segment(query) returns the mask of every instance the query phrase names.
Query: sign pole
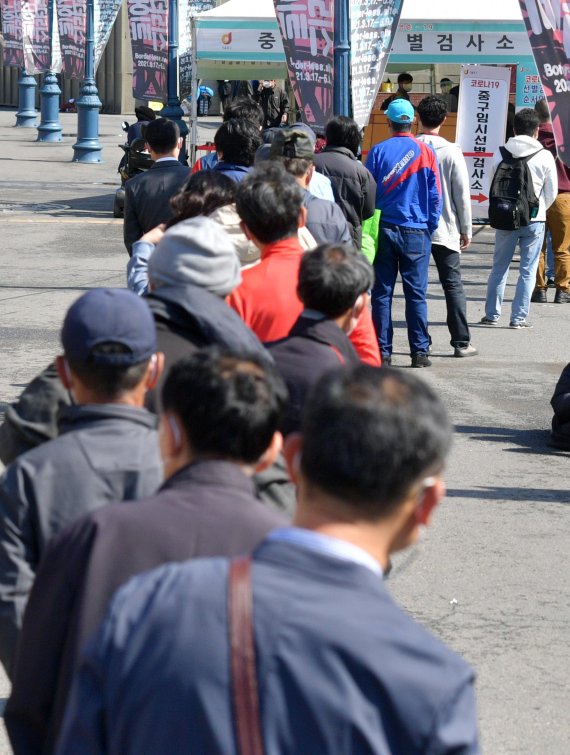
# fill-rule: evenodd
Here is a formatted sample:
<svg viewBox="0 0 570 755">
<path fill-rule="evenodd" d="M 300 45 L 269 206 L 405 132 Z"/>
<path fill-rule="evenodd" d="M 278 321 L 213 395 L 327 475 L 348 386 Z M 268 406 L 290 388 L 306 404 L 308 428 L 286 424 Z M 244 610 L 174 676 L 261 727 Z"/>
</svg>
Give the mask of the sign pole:
<svg viewBox="0 0 570 755">
<path fill-rule="evenodd" d="M 350 0 L 334 0 L 334 72 L 333 95 L 333 111 L 335 115 L 351 116 L 350 98 L 350 29 L 349 25 L 350 13 Z"/>
<path fill-rule="evenodd" d="M 186 164 L 187 160 L 186 148 L 188 128 L 183 119 L 184 112 L 181 107 L 179 96 L 179 64 L 178 51 L 179 41 L 178 0 L 169 0 L 168 19 L 168 55 L 167 78 L 167 104 L 160 113 L 161 116 L 172 120 L 178 124 L 183 141 L 183 145 L 179 157 L 180 162 Z"/>
<path fill-rule="evenodd" d="M 59 118 L 59 100 L 61 93 L 55 74 L 52 69 L 53 63 L 53 34 L 54 12 L 54 0 L 49 0 L 48 7 L 48 13 L 50 56 L 50 69 L 45 74 L 42 87 L 40 90 L 40 103 L 41 119 L 38 129 L 38 134 L 37 141 L 42 142 L 60 142 L 62 139 L 62 127 Z"/>
<path fill-rule="evenodd" d="M 98 163 L 102 161 L 101 153 L 102 149 L 98 139 L 99 114 L 102 104 L 99 97 L 95 79 L 94 20 L 94 0 L 87 0 L 86 15 L 85 77 L 77 103 L 78 117 L 78 128 L 77 141 L 73 146 L 74 153 L 73 161 L 84 163 Z"/>
</svg>

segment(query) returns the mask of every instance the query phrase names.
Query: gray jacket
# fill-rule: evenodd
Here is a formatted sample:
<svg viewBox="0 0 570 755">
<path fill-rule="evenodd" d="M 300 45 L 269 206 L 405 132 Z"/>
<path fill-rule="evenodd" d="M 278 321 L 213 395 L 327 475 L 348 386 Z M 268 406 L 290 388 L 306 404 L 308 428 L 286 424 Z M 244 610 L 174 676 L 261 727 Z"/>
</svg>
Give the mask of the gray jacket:
<svg viewBox="0 0 570 755">
<path fill-rule="evenodd" d="M 466 234 L 470 240 L 472 233 L 472 219 L 469 177 L 467 167 L 460 146 L 439 136 L 422 134 L 418 136 L 418 140 L 430 145 L 435 151 L 439 164 L 442 195 L 442 211 L 437 229 L 432 236 L 432 243 L 441 245 L 455 251 L 460 251 L 460 234 Z"/>
<path fill-rule="evenodd" d="M 38 564 L 50 539 L 68 524 L 83 514 L 112 502 L 140 498 L 154 493 L 162 481 L 162 468 L 159 453 L 155 416 L 145 410 L 123 404 L 69 406 L 61 412 L 59 426 L 60 436 L 20 456 L 6 470 L 0 481 L 0 659 L 9 672 L 25 607 Z"/>
</svg>

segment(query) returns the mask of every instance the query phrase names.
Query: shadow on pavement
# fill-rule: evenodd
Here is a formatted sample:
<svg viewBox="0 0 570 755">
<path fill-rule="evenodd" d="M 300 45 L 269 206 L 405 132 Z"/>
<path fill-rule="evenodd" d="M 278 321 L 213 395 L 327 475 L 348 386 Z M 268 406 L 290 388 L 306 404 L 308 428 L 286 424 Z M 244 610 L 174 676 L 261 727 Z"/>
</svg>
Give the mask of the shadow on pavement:
<svg viewBox="0 0 570 755">
<path fill-rule="evenodd" d="M 485 500 L 524 501 L 551 502 L 566 504 L 570 503 L 567 489 L 561 490 L 538 488 L 522 488 L 487 486 L 483 486 L 469 489 L 462 489 L 456 488 L 448 489 L 446 493 L 446 498 L 474 498 Z"/>
<path fill-rule="evenodd" d="M 504 444 L 513 444 L 520 448 L 506 448 L 505 451 L 520 453 L 530 453 L 540 455 L 564 456 L 568 453 L 549 446 L 550 431 L 542 429 L 519 429 L 500 427 L 490 427 L 471 425 L 455 425 L 455 432 L 469 435 L 471 440 L 482 441 L 492 441 Z"/>
</svg>

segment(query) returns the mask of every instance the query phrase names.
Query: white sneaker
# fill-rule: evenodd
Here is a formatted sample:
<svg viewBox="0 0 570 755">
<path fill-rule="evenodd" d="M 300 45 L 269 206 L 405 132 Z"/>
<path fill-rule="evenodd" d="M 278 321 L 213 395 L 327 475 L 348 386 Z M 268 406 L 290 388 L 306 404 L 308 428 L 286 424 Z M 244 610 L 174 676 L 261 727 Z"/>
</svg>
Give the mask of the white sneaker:
<svg viewBox="0 0 570 755">
<path fill-rule="evenodd" d="M 458 358 L 474 356 L 478 354 L 478 350 L 470 344 L 465 347 L 456 347 L 454 350 L 454 356 Z"/>
</svg>

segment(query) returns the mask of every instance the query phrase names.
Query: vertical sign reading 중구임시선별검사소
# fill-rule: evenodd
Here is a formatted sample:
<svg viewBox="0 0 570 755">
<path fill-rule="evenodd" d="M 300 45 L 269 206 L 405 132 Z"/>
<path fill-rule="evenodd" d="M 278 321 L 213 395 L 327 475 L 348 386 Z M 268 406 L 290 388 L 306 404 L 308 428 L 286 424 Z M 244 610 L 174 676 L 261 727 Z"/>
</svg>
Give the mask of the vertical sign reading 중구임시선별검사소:
<svg viewBox="0 0 570 755">
<path fill-rule="evenodd" d="M 519 0 L 531 47 L 542 85 L 551 113 L 552 124 L 559 157 L 566 165 L 570 166 L 570 140 L 567 135 L 570 121 L 570 5 L 567 0 Z"/>
<path fill-rule="evenodd" d="M 155 100 L 166 100 L 167 88 L 168 40 L 168 0 L 128 0 L 127 4 L 133 59 L 133 96 L 138 99 Z"/>
<path fill-rule="evenodd" d="M 22 67 L 24 61 L 23 54 L 21 12 L 21 4 L 20 0 L 0 0 L 0 4 L 2 19 L 2 34 L 4 39 L 4 43 L 2 47 L 2 61 L 5 66 L 15 66 Z"/>
<path fill-rule="evenodd" d="M 388 55 L 398 26 L 403 0 L 361 0 L 350 4 L 351 52 L 351 81 L 353 117 L 361 128 L 367 125 L 386 65 Z"/>
<path fill-rule="evenodd" d="M 323 127 L 332 116 L 333 110 L 333 41 L 334 37 L 333 18 L 333 0 L 274 0 L 275 10 L 282 36 L 290 82 L 304 121 L 311 126 Z"/>
<path fill-rule="evenodd" d="M 463 66 L 461 72 L 456 141 L 460 144 L 466 161 L 470 179 L 470 191 L 474 217 L 483 217 L 488 214 L 490 174 L 495 154 L 504 143 L 511 73 L 509 67 L 473 66 Z"/>
</svg>

